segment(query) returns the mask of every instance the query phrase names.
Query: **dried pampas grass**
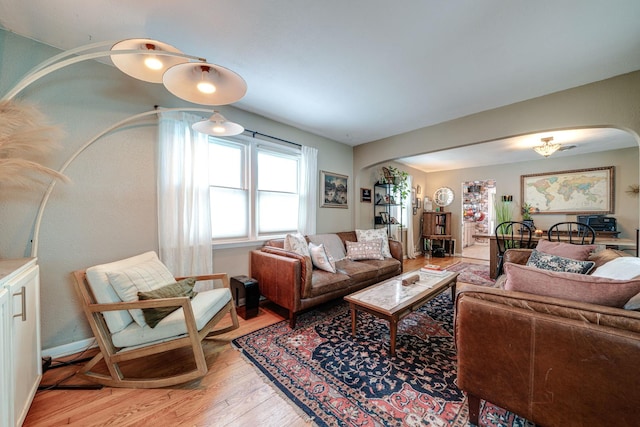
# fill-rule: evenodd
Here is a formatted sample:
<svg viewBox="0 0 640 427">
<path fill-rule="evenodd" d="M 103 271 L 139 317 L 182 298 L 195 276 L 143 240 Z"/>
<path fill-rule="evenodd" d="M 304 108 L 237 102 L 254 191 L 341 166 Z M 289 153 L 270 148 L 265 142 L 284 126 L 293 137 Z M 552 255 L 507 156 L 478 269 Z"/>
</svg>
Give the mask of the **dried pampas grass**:
<svg viewBox="0 0 640 427">
<path fill-rule="evenodd" d="M 38 161 L 58 146 L 58 142 L 62 135 L 61 131 L 57 126 L 48 125 L 46 117 L 35 107 L 21 102 L 11 101 L 1 101 L 0 106 L 0 186 L 12 186 L 29 187 L 41 182 L 38 178 L 48 177 L 68 181 L 67 177 L 54 170 L 41 165 Z"/>
</svg>

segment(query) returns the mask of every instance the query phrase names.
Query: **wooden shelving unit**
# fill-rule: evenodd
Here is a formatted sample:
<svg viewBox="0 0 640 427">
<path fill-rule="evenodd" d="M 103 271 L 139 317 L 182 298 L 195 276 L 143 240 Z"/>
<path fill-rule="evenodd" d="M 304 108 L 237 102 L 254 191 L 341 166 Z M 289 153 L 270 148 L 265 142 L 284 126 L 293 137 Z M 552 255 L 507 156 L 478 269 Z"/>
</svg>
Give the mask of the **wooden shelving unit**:
<svg viewBox="0 0 640 427">
<path fill-rule="evenodd" d="M 423 212 L 423 223 L 422 236 L 425 241 L 425 250 L 430 251 L 432 248 L 432 240 L 441 241 L 444 248 L 448 250 L 449 254 L 453 255 L 453 241 L 451 231 L 451 212 Z"/>
</svg>

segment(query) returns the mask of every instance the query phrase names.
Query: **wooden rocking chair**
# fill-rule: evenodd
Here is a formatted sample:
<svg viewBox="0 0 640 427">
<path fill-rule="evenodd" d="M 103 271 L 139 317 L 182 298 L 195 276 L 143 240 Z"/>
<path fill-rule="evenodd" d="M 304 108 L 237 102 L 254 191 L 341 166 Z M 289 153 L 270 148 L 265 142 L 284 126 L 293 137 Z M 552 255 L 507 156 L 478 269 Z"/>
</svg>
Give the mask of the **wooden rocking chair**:
<svg viewBox="0 0 640 427">
<path fill-rule="evenodd" d="M 118 293 L 122 293 L 122 280 L 132 283 L 150 282 L 149 275 L 160 275 L 165 283 L 155 288 L 166 286 L 167 274 L 171 277 L 170 284 L 182 278 L 173 278 L 153 251 L 120 261 L 73 272 L 77 291 L 81 299 L 83 309 L 100 348 L 100 352 L 82 367 L 78 375 L 98 384 L 114 387 L 141 388 L 155 388 L 171 386 L 203 377 L 208 371 L 201 340 L 238 328 L 239 324 L 226 273 L 195 276 L 196 281 L 211 280 L 220 280 L 225 287 L 197 293 L 193 300 L 187 296 L 131 301 L 123 300 Z M 195 363 L 195 369 L 177 374 L 150 378 L 125 377 L 122 372 L 119 363 L 176 349 L 190 346 Z M 179 307 L 152 327 L 139 322 L 138 316 L 143 314 L 140 310 L 161 307 Z M 230 312 L 232 325 L 214 331 L 215 325 Z M 102 360 L 106 365 L 109 375 L 91 370 Z M 112 281 L 121 286 L 112 286 Z M 137 293 L 132 295 L 137 300 Z"/>
</svg>

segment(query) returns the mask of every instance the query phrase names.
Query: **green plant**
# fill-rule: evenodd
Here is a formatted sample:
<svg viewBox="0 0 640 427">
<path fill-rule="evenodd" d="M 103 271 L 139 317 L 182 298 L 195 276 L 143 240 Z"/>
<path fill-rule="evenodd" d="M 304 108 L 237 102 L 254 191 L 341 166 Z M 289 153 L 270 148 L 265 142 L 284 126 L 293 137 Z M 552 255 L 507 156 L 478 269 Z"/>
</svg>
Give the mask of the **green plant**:
<svg viewBox="0 0 640 427">
<path fill-rule="evenodd" d="M 513 209 L 512 205 L 510 201 L 503 201 L 496 199 L 494 201 L 494 207 L 496 218 L 496 223 L 499 224 L 504 223 L 502 222 L 512 221 L 513 217 Z M 503 229 L 498 231 L 504 233 Z"/>
<path fill-rule="evenodd" d="M 400 194 L 401 200 L 402 201 L 407 199 L 410 191 L 408 183 L 408 179 L 409 175 L 406 171 L 403 171 L 393 166 L 389 166 L 388 169 L 391 174 L 392 178 L 392 183 L 393 185 L 392 190 L 394 194 Z"/>
<path fill-rule="evenodd" d="M 530 216 L 538 210 L 532 205 L 528 203 L 523 203 L 521 207 L 521 212 L 523 221 L 524 220 L 532 220 L 532 216 Z"/>
</svg>

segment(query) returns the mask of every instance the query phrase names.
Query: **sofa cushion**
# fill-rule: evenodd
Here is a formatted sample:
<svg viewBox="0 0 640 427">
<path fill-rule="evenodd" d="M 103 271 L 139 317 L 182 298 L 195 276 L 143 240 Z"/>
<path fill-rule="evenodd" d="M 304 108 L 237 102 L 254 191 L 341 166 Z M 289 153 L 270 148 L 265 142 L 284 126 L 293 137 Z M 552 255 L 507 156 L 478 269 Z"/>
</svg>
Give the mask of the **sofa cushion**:
<svg viewBox="0 0 640 427">
<path fill-rule="evenodd" d="M 529 266 L 552 271 L 577 273 L 580 274 L 586 274 L 594 268 L 595 263 L 592 261 L 583 261 L 540 252 L 534 249 L 527 261 L 526 265 Z"/>
<path fill-rule="evenodd" d="M 198 294 L 193 289 L 196 282 L 196 278 L 187 278 L 152 291 L 144 292 L 138 292 L 138 296 L 139 300 L 146 300 L 166 298 L 181 297 L 187 296 L 191 299 Z M 146 308 L 142 309 L 145 321 L 147 325 L 153 328 L 163 319 L 171 313 L 179 308 L 177 305 L 172 307 L 162 307 Z"/>
<path fill-rule="evenodd" d="M 640 258 L 632 257 L 618 257 L 597 268 L 592 274 L 591 276 L 622 280 L 632 279 L 640 276 Z"/>
<path fill-rule="evenodd" d="M 336 271 L 335 262 L 333 258 L 327 253 L 323 244 L 317 245 L 313 243 L 309 243 L 309 250 L 311 257 L 312 262 L 315 267 L 328 272 L 335 273 Z"/>
<path fill-rule="evenodd" d="M 589 303 L 622 308 L 629 299 L 640 292 L 640 279 L 624 280 L 618 280 L 573 273 L 556 272 L 510 263 L 505 263 L 505 270 L 507 278 L 504 286 L 506 290 L 517 291 Z"/>
<path fill-rule="evenodd" d="M 504 262 L 510 262 L 525 265 L 529 258 L 533 250 L 531 249 L 526 249 L 515 248 L 509 249 L 504 253 Z"/>
<path fill-rule="evenodd" d="M 298 233 L 292 234 L 286 234 L 284 241 L 284 249 L 298 254 L 302 256 L 310 256 L 308 244 L 305 238 L 302 234 Z"/>
<path fill-rule="evenodd" d="M 337 272 L 347 275 L 352 278 L 354 282 L 362 282 L 375 279 L 378 275 L 378 271 L 375 266 L 362 262 L 345 259 L 336 263 Z"/>
<path fill-rule="evenodd" d="M 340 263 L 346 262 L 348 260 L 344 260 L 336 262 L 337 273 L 332 273 L 321 270 L 314 270 L 313 272 L 311 286 L 308 293 L 303 297 L 310 298 L 326 294 L 334 291 L 348 288 L 353 282 L 353 280 L 339 268 Z"/>
<path fill-rule="evenodd" d="M 546 240 L 539 240 L 535 250 L 549 254 L 577 260 L 587 260 L 590 255 L 597 247 L 596 245 L 579 245 L 562 242 L 553 242 Z"/>
<path fill-rule="evenodd" d="M 382 253 L 383 257 L 387 258 L 391 258 L 392 256 L 389 248 L 387 230 L 386 228 L 378 228 L 380 229 L 355 230 L 358 242 L 368 241 L 382 239 Z"/>
<path fill-rule="evenodd" d="M 632 257 L 632 255 L 623 251 L 619 250 L 611 249 L 605 249 L 593 253 L 589 256 L 588 260 L 595 262 L 595 267 L 596 269 L 614 259 L 621 257 Z"/>
<path fill-rule="evenodd" d="M 346 257 L 345 246 L 340 238 L 337 234 L 333 233 L 329 233 L 327 234 L 319 234 L 307 236 L 309 241 L 313 243 L 318 245 L 323 244 L 327 253 L 336 261 L 342 260 Z"/>
<path fill-rule="evenodd" d="M 347 258 L 351 260 L 364 260 L 371 259 L 380 260 L 384 259 L 382 252 L 382 239 L 373 240 L 360 242 L 346 242 L 347 250 Z"/>
<path fill-rule="evenodd" d="M 362 260 L 357 262 L 361 263 L 368 264 L 374 267 L 377 271 L 379 277 L 386 276 L 393 273 L 400 274 L 402 265 L 399 261 L 394 258 L 385 258 L 381 260 Z"/>
</svg>

